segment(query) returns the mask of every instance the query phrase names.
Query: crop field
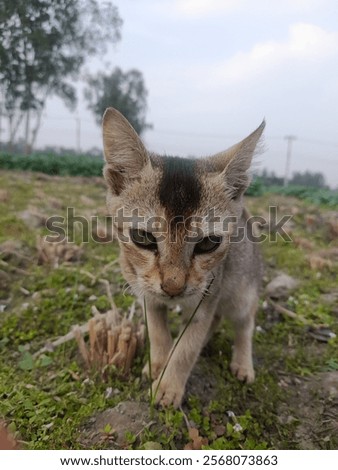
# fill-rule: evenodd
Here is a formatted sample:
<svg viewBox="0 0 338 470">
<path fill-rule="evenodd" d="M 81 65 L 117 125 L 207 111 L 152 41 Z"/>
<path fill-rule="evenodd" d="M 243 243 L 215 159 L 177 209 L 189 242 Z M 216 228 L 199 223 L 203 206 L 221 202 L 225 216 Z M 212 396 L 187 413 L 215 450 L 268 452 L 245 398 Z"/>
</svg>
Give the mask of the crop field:
<svg viewBox="0 0 338 470">
<path fill-rule="evenodd" d="M 254 341 L 255 382 L 251 385 L 242 385 L 229 373 L 232 333 L 225 322 L 203 351 L 190 379 L 182 408 L 161 410 L 152 407 L 149 398 L 149 383 L 140 377 L 147 353 L 147 340 L 140 306 L 126 287 L 119 267 L 117 242 L 111 240 L 106 225 L 105 186 L 101 175 L 102 161 L 89 160 L 95 171 L 60 170 L 59 161 L 43 173 L 44 159 L 29 171 L 14 171 L 0 159 L 0 338 L 0 419 L 23 449 L 338 449 L 338 206 L 335 194 L 297 191 L 281 194 L 252 188 L 245 200 L 251 212 L 268 220 L 261 228 L 263 234 L 270 234 L 262 244 L 265 263 L 264 289 L 256 322 Z M 129 342 L 124 344 L 120 328 L 116 347 L 127 351 L 124 361 L 103 352 L 94 341 L 104 334 L 93 322 L 100 314 L 127 327 Z M 67 226 L 69 243 L 49 243 L 45 241 L 52 216 L 56 216 L 60 227 L 68 212 L 73 222 Z M 274 225 L 269 217 L 269 209 L 277 206 L 278 221 L 285 215 L 291 216 L 284 227 L 291 242 L 274 235 Z M 180 312 L 178 307 L 171 312 L 172 329 L 176 332 Z"/>
</svg>

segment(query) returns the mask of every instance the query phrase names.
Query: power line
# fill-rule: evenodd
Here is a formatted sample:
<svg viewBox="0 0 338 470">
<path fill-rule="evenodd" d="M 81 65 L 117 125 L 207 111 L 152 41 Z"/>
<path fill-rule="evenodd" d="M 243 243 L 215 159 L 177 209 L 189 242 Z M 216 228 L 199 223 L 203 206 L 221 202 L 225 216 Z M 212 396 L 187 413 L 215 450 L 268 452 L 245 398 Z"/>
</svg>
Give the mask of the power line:
<svg viewBox="0 0 338 470">
<path fill-rule="evenodd" d="M 240 134 L 218 134 L 210 133 L 188 132 L 182 131 L 170 129 L 170 130 L 159 129 L 155 127 L 147 132 L 172 135 L 199 138 L 206 138 L 229 139 L 239 139 L 243 138 L 243 134 L 239 135 Z M 318 145 L 322 145 L 336 147 L 338 148 L 338 142 L 326 141 L 314 139 L 310 139 L 301 137 L 297 137 L 297 140 L 302 143 L 308 143 Z M 280 141 L 285 139 L 285 136 L 277 135 L 265 135 L 265 140 L 278 140 Z"/>
<path fill-rule="evenodd" d="M 338 143 L 333 142 L 329 141 L 325 141 L 314 139 L 302 138 L 297 139 L 303 142 L 318 145 L 332 146 L 338 148 Z"/>
<path fill-rule="evenodd" d="M 203 138 L 232 139 L 239 139 L 243 138 L 243 134 L 234 134 L 212 133 L 205 133 L 190 131 L 184 131 L 172 129 L 166 129 L 154 127 L 154 128 L 148 130 L 147 132 L 172 135 Z M 297 141 L 301 142 L 319 145 L 324 145 L 336 147 L 338 148 L 338 142 L 326 141 L 322 140 L 305 138 L 301 137 L 297 137 Z M 78 118 L 64 116 L 52 116 L 44 112 L 44 116 L 52 120 L 73 120 Z M 285 136 L 279 135 L 265 135 L 265 139 L 270 140 L 281 140 L 285 139 Z M 87 119 L 80 117 L 81 121 L 89 123 L 94 124 L 94 120 Z"/>
</svg>

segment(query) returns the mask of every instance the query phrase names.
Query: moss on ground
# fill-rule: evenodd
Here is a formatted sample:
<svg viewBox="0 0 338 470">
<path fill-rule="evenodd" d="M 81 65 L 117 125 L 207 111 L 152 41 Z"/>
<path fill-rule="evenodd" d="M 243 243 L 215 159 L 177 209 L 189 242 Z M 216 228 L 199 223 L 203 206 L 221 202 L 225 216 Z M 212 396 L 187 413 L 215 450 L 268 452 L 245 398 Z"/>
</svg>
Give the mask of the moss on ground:
<svg viewBox="0 0 338 470">
<path fill-rule="evenodd" d="M 39 265 L 35 236 L 47 233 L 42 224 L 36 228 L 22 219 L 20 213 L 34 209 L 45 216 L 58 215 L 65 216 L 67 206 L 75 207 L 77 214 L 104 216 L 105 189 L 100 179 L 48 177 L 36 174 L 1 171 L 0 184 L 4 201 L 0 210 L 0 244 L 13 239 L 20 244 L 12 251 L 0 253 L 0 282 L 0 415 L 25 448 L 34 449 L 81 448 L 81 428 L 97 412 L 114 406 L 123 400 L 148 401 L 147 385 L 140 380 L 144 357 L 138 356 L 129 377 L 123 377 L 113 368 L 102 378 L 98 371 L 86 371 L 81 363 L 76 343 L 69 342 L 36 358 L 34 354 L 48 341 L 67 333 L 73 325 L 85 323 L 90 317 L 93 304 L 104 313 L 110 306 L 104 285 L 98 281 L 101 275 L 113 285 L 114 300 L 121 311 L 128 311 L 134 300 L 132 296 L 123 293 L 124 282 L 116 262 L 118 251 L 116 243 L 98 244 L 91 240 L 84 245 L 82 259 L 55 267 L 47 264 Z M 205 349 L 191 380 L 183 410 L 156 411 L 152 419 L 159 425 L 145 427 L 139 435 L 125 434 L 125 448 L 147 448 L 148 442 L 155 442 L 165 449 L 183 448 L 191 441 L 186 423 L 197 429 L 205 449 L 242 449 L 301 448 L 303 440 L 298 435 L 303 421 L 296 413 L 302 384 L 321 373 L 338 370 L 338 356 L 337 339 L 320 343 L 308 333 L 308 325 L 278 314 L 262 302 L 259 310 L 254 344 L 257 379 L 251 386 L 241 384 L 228 372 L 231 349 L 231 333 L 225 324 Z M 269 204 L 276 204 L 283 213 L 295 213 L 292 237 L 304 237 L 313 243 L 313 249 L 307 250 L 279 238 L 274 244 L 267 241 L 263 244 L 267 281 L 280 270 L 300 280 L 299 287 L 282 302 L 285 307 L 304 317 L 313 325 L 325 324 L 337 334 L 338 318 L 337 305 L 323 301 L 323 295 L 337 291 L 337 261 L 316 270 L 310 267 L 309 256 L 319 250 L 337 247 L 337 239 L 331 239 L 325 223 L 326 209 L 291 198 L 265 195 L 248 201 L 252 211 L 258 214 L 266 213 Z M 324 434 L 320 428 L 312 440 L 317 448 L 338 448 L 336 433 Z M 308 391 L 307 399 L 320 407 L 331 406 L 328 397 Z M 309 226 L 306 218 L 309 214 L 319 219 Z M 308 434 L 316 433 L 315 422 Z"/>
</svg>

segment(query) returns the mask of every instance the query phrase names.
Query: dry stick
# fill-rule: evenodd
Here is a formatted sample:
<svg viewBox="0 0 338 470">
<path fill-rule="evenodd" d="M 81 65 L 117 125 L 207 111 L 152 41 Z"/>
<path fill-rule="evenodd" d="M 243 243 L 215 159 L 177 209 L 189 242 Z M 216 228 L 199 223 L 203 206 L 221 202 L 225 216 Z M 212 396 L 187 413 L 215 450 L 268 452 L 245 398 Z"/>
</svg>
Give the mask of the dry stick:
<svg viewBox="0 0 338 470">
<path fill-rule="evenodd" d="M 92 286 L 97 280 L 97 279 L 93 274 L 86 270 L 75 268 L 75 267 L 63 264 L 63 268 L 67 269 L 67 270 L 79 272 L 84 275 L 85 275 L 91 279 L 92 281 Z"/>
<path fill-rule="evenodd" d="M 65 343 L 74 339 L 75 338 L 73 329 L 70 331 L 65 335 L 56 339 L 53 342 L 47 343 L 47 346 L 45 346 L 35 353 L 33 355 L 34 358 L 45 352 L 49 352 L 59 346 Z M 86 323 L 86 324 L 79 326 L 79 328 L 82 334 L 88 333 L 89 329 L 89 322 Z M 108 312 L 103 314 L 99 314 L 102 319 L 106 317 Z"/>
<path fill-rule="evenodd" d="M 96 282 L 96 278 L 93 274 L 86 270 L 80 269 L 80 273 L 85 275 L 89 277 L 92 281 L 92 285 L 93 284 Z"/>
<path fill-rule="evenodd" d="M 100 312 L 95 305 L 92 305 L 91 310 L 92 314 L 95 318 L 95 316 L 100 316 L 101 314 Z M 107 311 L 105 315 L 109 314 L 108 313 Z"/>
<path fill-rule="evenodd" d="M 185 421 L 188 431 L 191 427 L 191 426 L 187 417 L 187 416 L 184 411 L 182 407 L 180 405 L 179 409 L 181 412 Z"/>
<path fill-rule="evenodd" d="M 7 267 L 11 270 L 20 274 L 28 275 L 32 274 L 31 273 L 25 270 L 9 265 L 9 263 L 5 262 L 6 261 L 0 259 L 0 264 L 3 266 Z"/>
<path fill-rule="evenodd" d="M 112 337 L 113 345 L 113 349 L 112 358 L 117 353 L 118 349 L 118 342 L 119 336 L 121 332 L 121 326 L 119 325 L 120 326 L 115 326 L 111 327 Z"/>
<path fill-rule="evenodd" d="M 122 326 L 121 332 L 118 339 L 117 351 L 120 353 L 120 362 L 116 363 L 116 365 L 122 368 L 124 365 L 127 358 L 128 350 L 128 341 L 130 340 L 131 332 L 131 328 L 128 326 Z"/>
<path fill-rule="evenodd" d="M 93 362 L 95 355 L 95 349 L 96 335 L 96 331 L 95 327 L 96 323 L 95 318 L 93 318 L 89 320 L 88 324 L 89 328 L 88 327 L 89 333 L 89 340 L 90 356 L 91 362 Z"/>
<path fill-rule="evenodd" d="M 268 303 L 269 303 L 280 313 L 293 319 L 298 320 L 307 325 L 315 329 L 321 327 L 322 325 L 314 323 L 304 317 L 304 316 L 296 314 L 296 313 L 278 304 L 270 299 L 268 299 Z"/>
<path fill-rule="evenodd" d="M 110 363 L 118 368 L 119 368 L 122 363 L 123 363 L 124 359 L 124 357 L 121 351 L 117 351 L 119 352 L 116 352 L 112 359 Z"/>
<path fill-rule="evenodd" d="M 128 316 L 128 320 L 131 321 L 132 321 L 133 318 L 135 313 L 136 307 L 136 302 L 134 301 L 131 306 L 130 309 L 129 315 Z"/>
<path fill-rule="evenodd" d="M 156 424 L 156 421 L 151 421 L 145 425 L 135 436 L 135 438 L 138 438 L 145 429 L 147 429 L 154 424 Z"/>
<path fill-rule="evenodd" d="M 113 333 L 110 329 L 107 334 L 107 346 L 108 362 L 109 364 L 115 352 L 114 345 L 115 347 L 114 342 Z"/>
<path fill-rule="evenodd" d="M 87 348 L 85 344 L 83 336 L 79 326 L 75 326 L 73 330 L 75 339 L 76 339 L 80 352 L 84 360 L 87 367 L 89 367 L 90 363 L 90 359 Z"/>
<path fill-rule="evenodd" d="M 307 324 L 311 324 L 311 322 L 310 322 L 302 316 L 297 314 L 294 312 L 278 304 L 272 300 L 270 299 L 268 299 L 268 303 L 269 303 L 274 307 L 276 311 L 284 315 L 294 319 L 299 320 L 304 323 Z"/>
<path fill-rule="evenodd" d="M 203 294 L 197 306 L 188 320 L 185 326 L 180 334 L 177 339 L 169 355 L 165 365 L 163 369 L 159 378 L 159 380 L 152 399 L 156 399 L 156 396 L 162 379 L 170 361 L 179 343 L 185 332 L 191 323 L 197 312 L 201 304 L 210 288 L 215 279 L 214 274 L 206 290 Z"/>
<path fill-rule="evenodd" d="M 127 355 L 124 368 L 124 372 L 126 373 L 130 370 L 133 359 L 135 355 L 137 344 L 137 340 L 135 336 L 133 334 L 130 339 L 128 348 Z"/>
<path fill-rule="evenodd" d="M 23 287 L 20 287 L 20 290 L 23 294 L 27 296 L 31 294 L 30 291 L 29 291 Z"/>
<path fill-rule="evenodd" d="M 1 254 L 5 254 L 13 255 L 21 259 L 27 260 L 28 261 L 32 261 L 32 258 L 29 257 L 20 253 L 9 249 L 4 249 L 6 250 L 1 251 Z"/>
<path fill-rule="evenodd" d="M 96 361 L 99 365 L 103 363 L 104 345 L 104 326 L 103 322 L 99 321 L 98 320 L 95 326 L 95 331 L 97 336 L 96 339 L 95 349 L 96 357 Z"/>
<path fill-rule="evenodd" d="M 104 284 L 106 286 L 107 296 L 109 300 L 111 306 L 111 310 L 112 310 L 114 314 L 118 314 L 118 310 L 113 298 L 113 296 L 111 290 L 109 281 L 106 279 L 104 279 L 100 278 L 99 281 L 100 282 Z"/>
<path fill-rule="evenodd" d="M 105 273 L 106 273 L 107 270 L 114 265 L 118 263 L 118 259 L 116 259 L 114 260 L 109 263 L 105 265 L 99 273 L 98 276 L 100 276 Z"/>
</svg>

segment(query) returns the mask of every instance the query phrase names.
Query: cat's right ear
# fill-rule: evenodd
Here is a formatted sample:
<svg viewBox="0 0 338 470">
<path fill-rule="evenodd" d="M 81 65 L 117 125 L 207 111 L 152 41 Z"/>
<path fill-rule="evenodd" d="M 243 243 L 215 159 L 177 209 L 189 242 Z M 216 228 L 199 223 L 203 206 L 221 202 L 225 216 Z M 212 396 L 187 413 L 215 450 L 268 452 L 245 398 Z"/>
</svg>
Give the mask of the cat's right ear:
<svg viewBox="0 0 338 470">
<path fill-rule="evenodd" d="M 102 123 L 104 155 L 106 163 L 104 170 L 104 176 L 110 189 L 114 195 L 119 195 L 126 186 L 128 182 L 138 177 L 143 168 L 150 162 L 147 152 L 141 140 L 134 129 L 127 120 L 120 112 L 113 108 L 107 108 L 104 114 Z"/>
</svg>

